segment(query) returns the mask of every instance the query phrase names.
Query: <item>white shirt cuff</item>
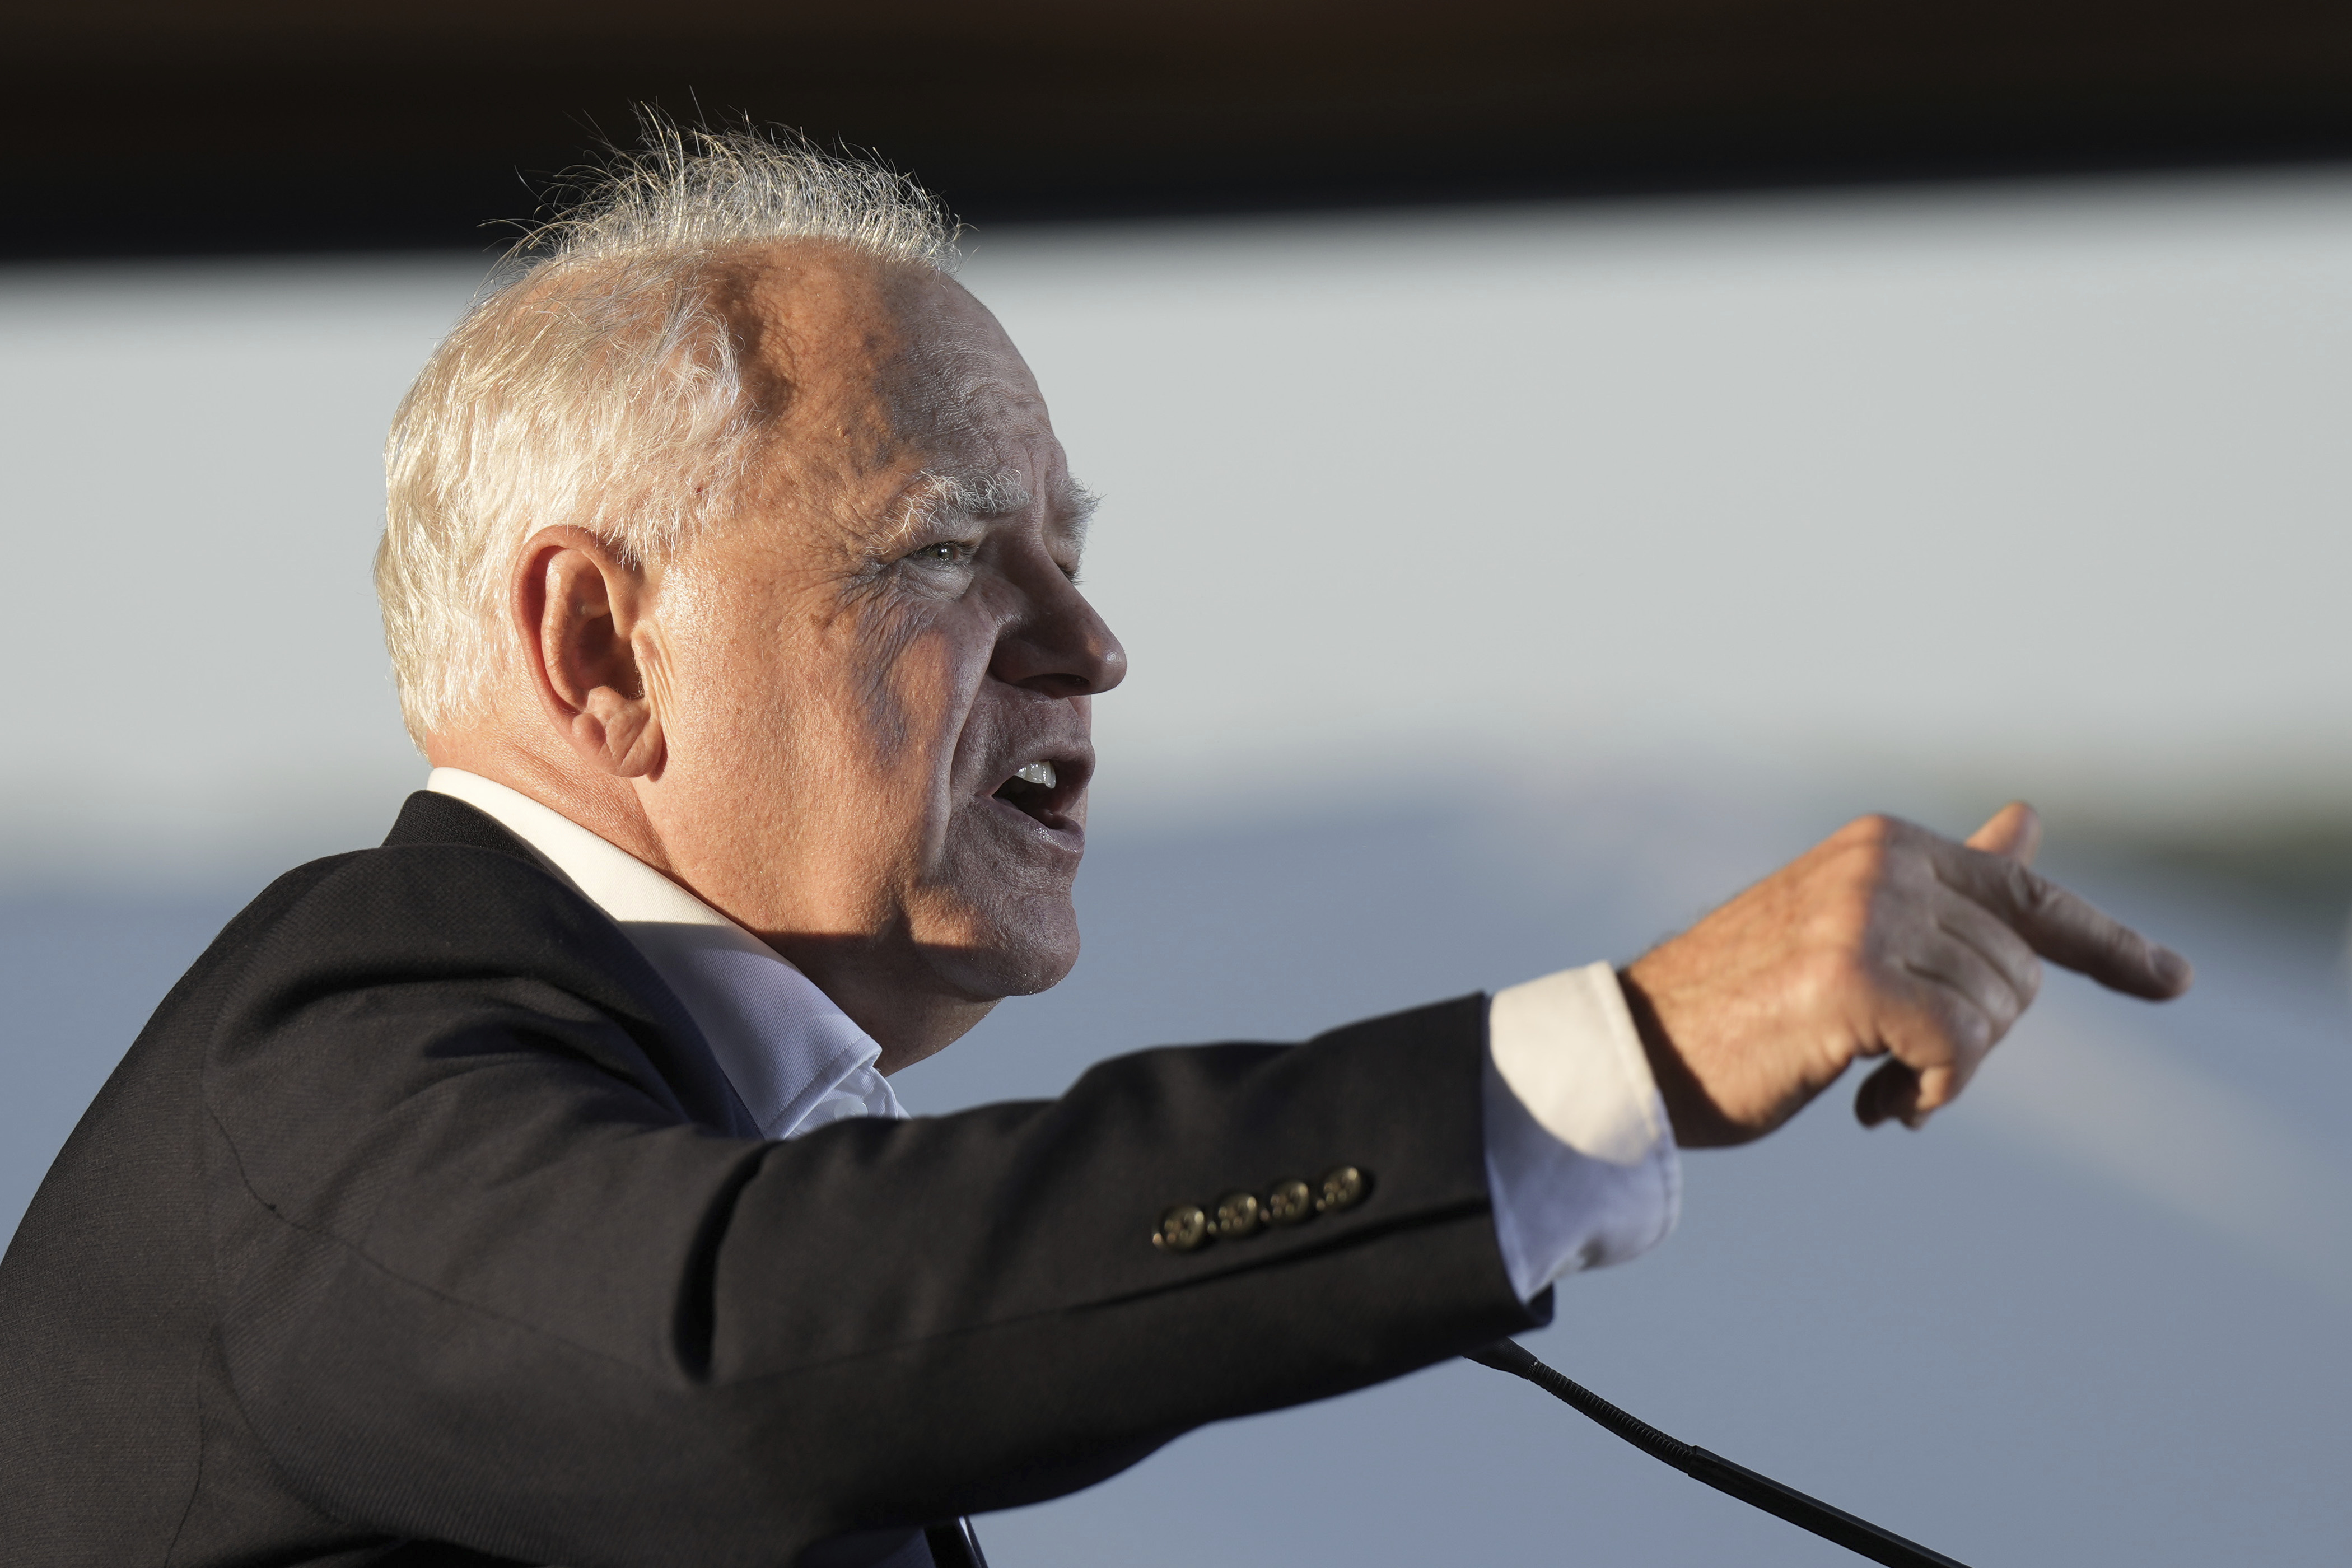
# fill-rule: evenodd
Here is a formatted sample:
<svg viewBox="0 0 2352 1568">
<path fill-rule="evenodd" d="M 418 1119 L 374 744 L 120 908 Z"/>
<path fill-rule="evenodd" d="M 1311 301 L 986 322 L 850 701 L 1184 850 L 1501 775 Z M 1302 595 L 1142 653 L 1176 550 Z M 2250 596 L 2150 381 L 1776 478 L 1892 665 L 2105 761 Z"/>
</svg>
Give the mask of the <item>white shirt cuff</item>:
<svg viewBox="0 0 2352 1568">
<path fill-rule="evenodd" d="M 1612 965 L 1597 963 L 1500 991 L 1490 1000 L 1488 1049 L 1484 1075 L 1486 1156 L 1497 1241 L 1512 1283 L 1522 1300 L 1530 1300 L 1565 1273 L 1630 1260 L 1664 1238 L 1678 1215 L 1680 1179 L 1677 1150 L 1641 1042 Z"/>
</svg>

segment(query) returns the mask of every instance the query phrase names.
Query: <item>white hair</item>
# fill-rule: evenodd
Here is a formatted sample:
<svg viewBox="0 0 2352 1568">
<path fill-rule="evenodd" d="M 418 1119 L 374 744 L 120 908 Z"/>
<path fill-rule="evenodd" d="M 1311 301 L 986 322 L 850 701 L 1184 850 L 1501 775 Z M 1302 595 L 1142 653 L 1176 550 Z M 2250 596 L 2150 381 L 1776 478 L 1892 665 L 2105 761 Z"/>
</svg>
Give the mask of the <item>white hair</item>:
<svg viewBox="0 0 2352 1568">
<path fill-rule="evenodd" d="M 742 350 L 721 293 L 723 266 L 745 247 L 799 240 L 826 240 L 887 261 L 946 268 L 953 263 L 956 228 L 939 203 L 911 180 L 877 165 L 824 153 L 796 136 L 680 130 L 655 120 L 645 150 L 618 160 L 560 215 L 529 233 L 509 256 L 509 266 L 431 356 L 397 410 L 386 447 L 387 511 L 374 574 L 404 721 L 415 742 L 478 713 L 498 665 L 513 551 L 538 528 L 568 522 L 597 535 L 630 562 L 659 561 L 726 508 L 772 415 L 746 383 Z"/>
</svg>

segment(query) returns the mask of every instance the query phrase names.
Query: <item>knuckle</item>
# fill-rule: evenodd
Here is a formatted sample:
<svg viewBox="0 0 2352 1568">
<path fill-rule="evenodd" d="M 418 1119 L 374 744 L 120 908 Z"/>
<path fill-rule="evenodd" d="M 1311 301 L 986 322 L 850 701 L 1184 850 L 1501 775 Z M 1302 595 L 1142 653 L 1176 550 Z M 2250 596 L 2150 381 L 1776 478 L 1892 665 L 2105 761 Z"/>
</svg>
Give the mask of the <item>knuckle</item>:
<svg viewBox="0 0 2352 1568">
<path fill-rule="evenodd" d="M 1960 997 L 1951 996 L 1937 1008 L 1937 1024 L 1955 1059 L 1969 1059 L 1990 1049 L 1997 1037 L 1996 1023 L 1985 1010 Z"/>
<path fill-rule="evenodd" d="M 2019 968 L 2015 988 L 2018 995 L 2021 1012 L 2037 998 L 2044 978 L 2044 967 L 2040 958 L 2029 952 Z"/>
<path fill-rule="evenodd" d="M 1889 847 L 1882 843 L 1858 842 L 1847 846 L 1837 865 L 1843 898 L 1865 912 L 1895 879 L 1896 858 Z"/>
<path fill-rule="evenodd" d="M 1832 840 L 1847 850 L 1882 856 L 1895 844 L 1900 826 L 1898 820 L 1884 814 L 1871 814 L 1853 820 L 1839 831 Z"/>
<path fill-rule="evenodd" d="M 2050 883 L 2022 865 L 2011 861 L 2005 862 L 2002 872 L 2004 896 L 2009 903 L 2022 915 L 2036 916 L 2045 911 L 2052 900 L 2053 889 Z"/>
</svg>

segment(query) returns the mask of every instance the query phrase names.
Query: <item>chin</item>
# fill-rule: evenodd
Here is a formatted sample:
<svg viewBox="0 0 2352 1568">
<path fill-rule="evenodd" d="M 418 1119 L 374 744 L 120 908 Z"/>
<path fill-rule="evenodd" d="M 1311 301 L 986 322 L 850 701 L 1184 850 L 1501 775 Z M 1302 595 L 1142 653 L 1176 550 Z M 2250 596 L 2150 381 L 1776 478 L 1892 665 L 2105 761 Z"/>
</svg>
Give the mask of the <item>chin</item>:
<svg viewBox="0 0 2352 1568">
<path fill-rule="evenodd" d="M 1065 898 L 1057 910 L 1030 906 L 1001 912 L 996 920 L 975 920 L 961 940 L 922 943 L 933 969 L 959 992 L 976 1000 L 992 1001 L 1009 996 L 1034 994 L 1049 989 L 1066 977 L 1078 957 L 1080 943 L 1075 912 Z"/>
</svg>

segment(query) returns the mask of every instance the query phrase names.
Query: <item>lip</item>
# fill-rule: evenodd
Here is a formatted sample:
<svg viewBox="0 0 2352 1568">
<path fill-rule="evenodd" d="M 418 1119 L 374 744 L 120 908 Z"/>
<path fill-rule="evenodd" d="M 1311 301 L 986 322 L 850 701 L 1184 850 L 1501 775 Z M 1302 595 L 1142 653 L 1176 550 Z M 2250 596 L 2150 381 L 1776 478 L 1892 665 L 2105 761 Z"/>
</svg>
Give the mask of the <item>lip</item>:
<svg viewBox="0 0 2352 1568">
<path fill-rule="evenodd" d="M 1083 848 L 1084 829 L 1076 814 L 1084 799 L 1096 763 L 1091 746 L 1084 741 L 1035 742 L 1001 761 L 992 784 L 982 795 L 981 804 L 990 808 L 992 816 L 1005 818 L 1007 826 L 1021 826 L 1059 847 L 1075 851 Z M 1050 788 L 1018 780 L 1020 771 L 1040 762 L 1052 765 L 1056 780 Z"/>
<path fill-rule="evenodd" d="M 1084 853 L 1085 830 L 1074 818 L 1056 814 L 1049 819 L 1034 816 L 1006 801 L 992 795 L 982 797 L 979 803 L 989 819 L 1013 836 L 1051 852 L 1066 854 L 1074 859 Z"/>
</svg>

